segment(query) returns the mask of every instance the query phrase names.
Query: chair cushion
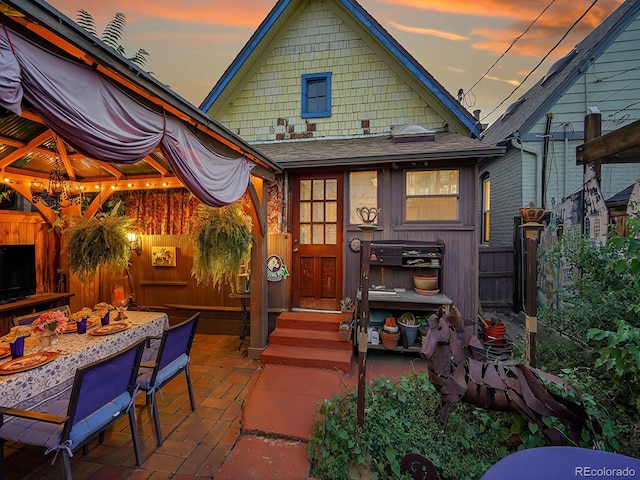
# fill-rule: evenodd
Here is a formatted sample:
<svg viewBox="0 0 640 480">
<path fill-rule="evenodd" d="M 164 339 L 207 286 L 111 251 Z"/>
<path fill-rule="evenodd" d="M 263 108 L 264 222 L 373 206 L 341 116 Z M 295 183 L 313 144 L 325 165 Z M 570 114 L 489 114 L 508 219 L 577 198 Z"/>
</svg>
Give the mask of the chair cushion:
<svg viewBox="0 0 640 480">
<path fill-rule="evenodd" d="M 163 369 L 158 372 L 155 382 L 155 386 L 160 387 L 169 379 L 177 373 L 185 368 L 189 363 L 189 357 L 184 353 L 183 353 Z M 153 368 L 146 368 L 140 368 L 137 380 L 137 384 L 140 389 L 147 391 L 153 387 L 150 383 L 153 371 Z"/>
<path fill-rule="evenodd" d="M 48 448 L 59 448 L 61 443 L 61 436 L 64 426 L 56 424 L 15 417 L 5 417 L 6 423 L 0 429 L 0 438 L 28 445 L 42 446 Z M 96 434 L 107 426 L 118 416 L 128 408 L 131 400 L 131 394 L 125 392 L 98 410 L 78 422 L 72 427 L 69 439 L 71 440 L 70 449 L 74 449 L 84 440 Z M 42 410 L 42 413 L 46 413 L 63 416 L 67 413 L 69 398 L 68 394 Z"/>
</svg>

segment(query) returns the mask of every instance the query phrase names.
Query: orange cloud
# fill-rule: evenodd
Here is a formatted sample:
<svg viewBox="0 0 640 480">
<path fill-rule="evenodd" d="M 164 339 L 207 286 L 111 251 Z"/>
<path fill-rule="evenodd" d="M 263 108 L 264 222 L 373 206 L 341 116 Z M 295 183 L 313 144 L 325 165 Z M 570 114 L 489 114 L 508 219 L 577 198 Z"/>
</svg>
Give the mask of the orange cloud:
<svg viewBox="0 0 640 480">
<path fill-rule="evenodd" d="M 420 28 L 412 27 L 404 25 L 391 21 L 387 22 L 399 30 L 410 33 L 416 33 L 416 34 L 433 36 L 454 41 L 460 41 L 469 40 L 469 38 L 453 33 L 430 29 L 424 28 Z"/>
<path fill-rule="evenodd" d="M 507 49 L 514 39 L 521 35 L 548 4 L 548 0 L 530 0 L 526 2 L 515 2 L 511 0 L 476 0 L 472 2 L 465 0 L 449 0 L 445 2 L 438 0 L 382 0 L 384 3 L 418 9 L 451 14 L 470 16 L 490 17 L 512 21 L 503 27 L 481 27 L 473 29 L 471 34 L 482 39 L 475 41 L 471 46 L 478 50 L 485 50 L 499 55 Z M 515 45 L 510 52 L 515 55 L 540 57 L 547 53 L 550 49 L 585 11 L 591 3 L 568 0 L 557 0 L 537 21 L 534 25 Z M 604 21 L 624 0 L 600 0 L 573 30 L 564 44 L 576 44 Z"/>
</svg>

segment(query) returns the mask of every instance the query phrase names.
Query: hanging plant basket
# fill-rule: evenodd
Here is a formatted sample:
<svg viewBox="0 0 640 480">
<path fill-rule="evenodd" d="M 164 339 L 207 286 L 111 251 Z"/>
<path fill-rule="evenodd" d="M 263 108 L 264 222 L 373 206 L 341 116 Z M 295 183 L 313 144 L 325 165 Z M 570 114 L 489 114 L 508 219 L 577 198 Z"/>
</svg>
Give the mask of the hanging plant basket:
<svg viewBox="0 0 640 480">
<path fill-rule="evenodd" d="M 128 265 L 130 250 L 130 243 L 126 235 L 134 220 L 118 214 L 120 203 L 119 201 L 110 212 L 97 214 L 89 219 L 81 216 L 75 216 L 69 217 L 69 226 L 61 231 L 67 238 L 68 260 L 68 266 L 71 273 L 77 275 L 81 280 L 85 280 L 94 275 L 99 267 L 106 266 L 117 272 L 123 272 Z"/>
<path fill-rule="evenodd" d="M 193 267 L 191 273 L 199 284 L 211 281 L 215 288 L 219 288 L 223 280 L 229 283 L 238 291 L 240 287 L 240 275 L 250 260 L 250 253 L 253 240 L 251 217 L 245 213 L 244 202 L 240 200 L 232 204 L 218 208 L 201 205 L 197 207 L 193 222 L 193 230 L 191 236 L 194 247 Z"/>
</svg>

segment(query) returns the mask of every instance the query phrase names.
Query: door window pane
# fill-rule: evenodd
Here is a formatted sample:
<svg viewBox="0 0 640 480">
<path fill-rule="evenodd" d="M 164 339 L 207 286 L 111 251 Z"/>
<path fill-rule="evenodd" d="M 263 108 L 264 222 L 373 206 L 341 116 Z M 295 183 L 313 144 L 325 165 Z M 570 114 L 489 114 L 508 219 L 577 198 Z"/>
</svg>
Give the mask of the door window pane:
<svg viewBox="0 0 640 480">
<path fill-rule="evenodd" d="M 300 200 L 311 200 L 311 181 L 309 180 L 301 180 L 300 183 Z"/>
<path fill-rule="evenodd" d="M 337 179 L 327 179 L 326 182 L 326 189 L 325 196 L 327 200 L 337 200 Z"/>
<path fill-rule="evenodd" d="M 330 222 L 336 222 L 338 221 L 337 210 L 337 202 L 326 202 L 325 207 L 325 221 Z"/>
<path fill-rule="evenodd" d="M 319 222 L 323 222 L 325 221 L 324 214 L 324 203 L 322 202 L 313 202 L 313 221 L 314 223 Z"/>
<path fill-rule="evenodd" d="M 325 198 L 324 184 L 325 184 L 324 180 L 313 180 L 313 200 L 324 200 Z"/>
<path fill-rule="evenodd" d="M 311 222 L 311 206 L 310 202 L 301 202 L 300 205 L 300 222 L 307 223 Z"/>
<path fill-rule="evenodd" d="M 311 226 L 310 224 L 306 224 L 302 225 L 301 223 L 300 228 L 300 244 L 310 244 L 311 242 Z"/>
<path fill-rule="evenodd" d="M 325 244 L 329 244 L 334 245 L 337 243 L 337 225 L 333 223 L 329 223 L 325 224 Z"/>
<path fill-rule="evenodd" d="M 317 245 L 320 244 L 324 244 L 324 224 L 313 224 L 312 229 L 313 235 L 312 242 Z"/>
</svg>

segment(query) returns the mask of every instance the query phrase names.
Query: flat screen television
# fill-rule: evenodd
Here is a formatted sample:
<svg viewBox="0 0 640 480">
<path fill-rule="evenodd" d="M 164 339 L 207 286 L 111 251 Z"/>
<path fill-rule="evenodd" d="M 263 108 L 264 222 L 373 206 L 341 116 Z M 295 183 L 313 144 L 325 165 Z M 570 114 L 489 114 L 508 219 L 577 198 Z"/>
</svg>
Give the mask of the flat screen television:
<svg viewBox="0 0 640 480">
<path fill-rule="evenodd" d="M 9 302 L 28 297 L 36 293 L 36 270 L 35 245 L 28 245 L 0 245 L 0 304 Z"/>
</svg>

